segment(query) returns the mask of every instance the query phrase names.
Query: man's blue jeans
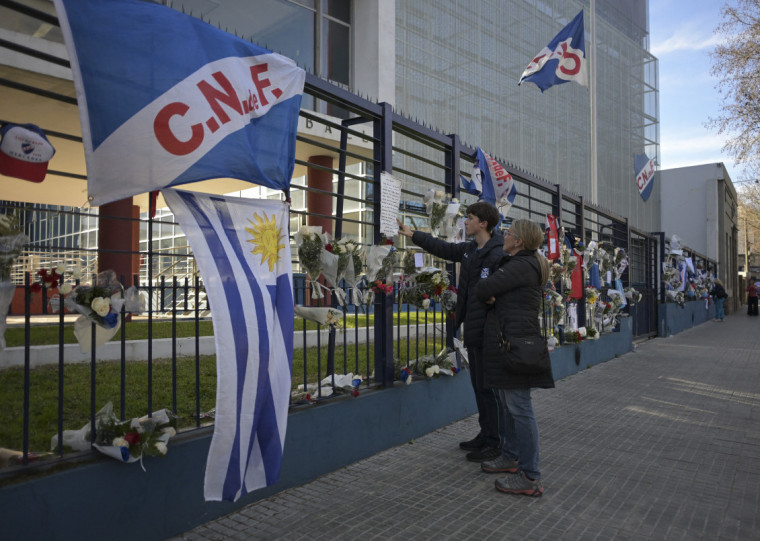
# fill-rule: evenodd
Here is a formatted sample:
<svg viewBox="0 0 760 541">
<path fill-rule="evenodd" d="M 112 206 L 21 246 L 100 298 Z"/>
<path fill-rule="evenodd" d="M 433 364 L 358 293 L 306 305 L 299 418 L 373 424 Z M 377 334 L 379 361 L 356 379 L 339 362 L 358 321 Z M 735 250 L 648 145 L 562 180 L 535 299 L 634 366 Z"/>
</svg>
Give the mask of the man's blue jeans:
<svg viewBox="0 0 760 541">
<path fill-rule="evenodd" d="M 716 318 L 717 319 L 723 320 L 725 316 L 724 307 L 724 303 L 725 299 L 723 298 L 715 298 L 715 302 Z"/>
<path fill-rule="evenodd" d="M 496 389 L 500 417 L 499 422 L 502 454 L 510 459 L 518 458 L 520 470 L 533 479 L 540 479 L 539 462 L 539 431 L 532 405 L 531 389 Z"/>
</svg>

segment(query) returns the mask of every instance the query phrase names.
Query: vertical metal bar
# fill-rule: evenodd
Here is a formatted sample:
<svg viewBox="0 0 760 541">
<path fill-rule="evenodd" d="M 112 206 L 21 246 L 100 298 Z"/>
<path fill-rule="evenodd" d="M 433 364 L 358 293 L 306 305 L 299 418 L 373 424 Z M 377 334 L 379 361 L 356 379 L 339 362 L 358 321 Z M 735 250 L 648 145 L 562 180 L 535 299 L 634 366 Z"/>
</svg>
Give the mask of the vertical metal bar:
<svg viewBox="0 0 760 541">
<path fill-rule="evenodd" d="M 176 349 L 177 343 L 177 316 L 177 305 L 176 301 L 177 289 L 177 278 L 175 274 L 172 278 L 172 309 L 171 311 L 172 317 L 171 329 L 172 343 L 172 410 L 175 414 L 177 411 L 177 353 Z"/>
<path fill-rule="evenodd" d="M 58 409 L 57 430 L 58 438 L 57 453 L 59 457 L 63 457 L 63 414 L 64 392 L 65 361 L 64 350 L 64 339 L 65 311 L 63 303 L 63 295 L 59 290 L 59 325 L 58 348 Z M 60 283 L 63 283 L 64 275 L 61 274 Z"/>
<path fill-rule="evenodd" d="M 24 304 L 25 324 L 24 333 L 25 337 L 24 360 L 23 412 L 22 459 L 22 465 L 28 465 L 29 441 L 29 418 L 30 396 L 30 351 L 31 341 L 30 337 L 31 317 L 31 278 L 30 273 L 26 273 L 24 293 Z"/>
<path fill-rule="evenodd" d="M 196 425 L 200 427 L 200 331 L 199 327 L 200 319 L 200 304 L 199 299 L 200 285 L 198 275 L 194 275 L 195 311 L 195 315 L 194 319 L 195 323 L 195 389 L 196 411 Z M 217 364 L 219 361 L 217 358 Z"/>
<path fill-rule="evenodd" d="M 120 316 L 122 324 L 120 330 L 120 405 L 121 419 L 125 419 L 125 406 L 126 384 L 126 309 L 124 305 L 122 305 Z M 124 276 L 121 274 L 121 283 L 124 283 Z M 122 299 L 125 293 L 122 290 Z"/>
<path fill-rule="evenodd" d="M 378 293 L 375 297 L 374 315 L 375 327 L 375 382 L 383 386 L 392 386 L 394 375 L 392 353 L 393 349 L 392 320 L 394 293 Z M 377 245 L 380 241 L 380 221 L 381 191 L 380 176 L 382 172 L 392 173 L 392 118 L 393 112 L 391 104 L 385 102 L 381 104 L 382 110 L 382 117 L 374 121 L 374 129 L 376 136 L 379 132 L 379 144 L 375 146 L 375 158 L 380 167 L 374 169 L 374 188 L 373 192 L 374 202 L 373 222 L 374 228 L 374 240 Z"/>
<path fill-rule="evenodd" d="M 149 300 L 147 310 L 148 321 L 147 330 L 147 368 L 148 372 L 147 377 L 147 414 L 152 417 L 152 341 L 153 337 L 152 333 L 153 311 L 153 259 L 154 255 L 153 246 L 153 229 L 155 209 L 155 202 L 153 197 L 149 197 L 148 228 L 148 296 Z"/>
<path fill-rule="evenodd" d="M 90 371 L 91 382 L 90 391 L 90 439 L 91 443 L 95 443 L 96 439 L 96 429 L 97 429 L 95 420 L 96 404 L 96 359 L 96 325 L 93 321 L 91 324 L 91 337 L 90 344 L 91 348 Z"/>
</svg>

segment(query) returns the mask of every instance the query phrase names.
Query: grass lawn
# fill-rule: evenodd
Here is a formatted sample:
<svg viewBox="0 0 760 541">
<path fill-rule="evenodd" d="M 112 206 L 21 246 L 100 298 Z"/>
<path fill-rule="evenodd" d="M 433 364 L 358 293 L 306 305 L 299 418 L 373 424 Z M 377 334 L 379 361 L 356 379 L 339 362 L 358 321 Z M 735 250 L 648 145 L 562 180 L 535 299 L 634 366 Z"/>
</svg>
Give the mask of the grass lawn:
<svg viewBox="0 0 760 541">
<path fill-rule="evenodd" d="M 102 361 L 97 363 L 93 379 L 90 365 L 86 363 L 66 364 L 63 369 L 62 388 L 62 414 L 64 430 L 79 429 L 89 422 L 91 400 L 97 411 L 109 401 L 113 402 L 115 413 L 126 418 L 138 417 L 148 413 L 148 362 L 125 362 L 123 379 L 121 362 L 115 361 Z M 216 356 L 201 356 L 197 365 L 194 358 L 180 358 L 174 365 L 170 359 L 154 360 L 151 365 L 152 412 L 166 407 L 177 412 L 179 428 L 195 427 L 200 424 L 196 416 L 196 399 L 200 413 L 207 412 L 216 406 Z M 43 453 L 50 450 L 52 437 L 58 429 L 59 378 L 58 365 L 35 368 L 30 371 L 29 394 L 29 448 L 30 452 Z M 0 372 L 0 409 L 3 413 L 3 421 L 0 425 L 0 447 L 18 450 L 23 449 L 24 372 L 22 368 L 10 368 Z M 327 348 L 307 348 L 305 363 L 303 349 L 294 350 L 292 382 L 294 391 L 304 381 L 304 370 L 307 383 L 317 383 L 327 375 Z M 374 349 L 361 344 L 346 346 L 345 351 L 339 334 L 335 354 L 335 373 L 361 373 L 365 378 L 374 371 Z M 424 335 L 408 344 L 406 339 L 394 344 L 393 356 L 407 362 L 407 347 L 411 359 L 427 354 L 437 353 L 442 347 L 440 334 L 437 343 L 433 343 L 431 333 L 425 349 Z M 125 402 L 124 412 L 121 411 L 122 388 Z M 171 385 L 176 380 L 176 391 Z M 129 323 L 129 327 L 140 323 Z"/>
</svg>

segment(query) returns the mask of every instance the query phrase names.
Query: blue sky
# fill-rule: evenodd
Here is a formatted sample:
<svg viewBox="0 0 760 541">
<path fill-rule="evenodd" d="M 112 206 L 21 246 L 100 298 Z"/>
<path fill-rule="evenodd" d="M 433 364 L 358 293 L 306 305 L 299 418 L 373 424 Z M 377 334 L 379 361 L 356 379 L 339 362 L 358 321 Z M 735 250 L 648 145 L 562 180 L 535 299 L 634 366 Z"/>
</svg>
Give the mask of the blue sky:
<svg viewBox="0 0 760 541">
<path fill-rule="evenodd" d="M 720 13 L 724 0 L 649 0 L 650 50 L 659 60 L 659 82 L 661 169 L 715 162 L 724 162 L 733 182 L 744 179 L 742 167 L 736 166 L 730 155 L 721 151 L 726 136 L 718 135 L 716 131 L 705 126 L 709 118 L 717 116 L 720 111 L 720 96 L 715 87 L 716 79 L 710 75 L 712 60 L 710 54 L 718 40 L 713 34 L 721 18 Z"/>
</svg>

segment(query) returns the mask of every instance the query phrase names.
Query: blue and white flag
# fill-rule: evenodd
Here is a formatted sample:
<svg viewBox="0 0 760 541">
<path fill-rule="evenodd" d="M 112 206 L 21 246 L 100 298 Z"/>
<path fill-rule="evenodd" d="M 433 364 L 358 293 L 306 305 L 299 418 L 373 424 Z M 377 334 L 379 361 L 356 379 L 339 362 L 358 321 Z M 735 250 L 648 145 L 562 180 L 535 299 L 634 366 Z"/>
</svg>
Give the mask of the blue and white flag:
<svg viewBox="0 0 760 541">
<path fill-rule="evenodd" d="M 512 205 L 517 194 L 517 190 L 511 174 L 500 164 L 488 154 L 478 147 L 470 181 L 465 183 L 464 187 L 466 192 L 480 195 L 479 199 L 491 203 L 503 210 L 504 216 Z M 506 206 L 506 210 L 502 209 Z"/>
<path fill-rule="evenodd" d="M 655 172 L 655 165 L 653 159 L 648 158 L 646 154 L 634 154 L 634 168 L 636 176 L 636 181 L 637 187 L 643 200 L 647 201 L 653 189 Z"/>
<path fill-rule="evenodd" d="M 525 81 L 533 82 L 540 88 L 542 93 L 551 86 L 573 81 L 587 87 L 587 74 L 585 52 L 585 41 L 583 19 L 583 10 L 557 34 L 551 42 L 539 52 L 522 73 L 518 85 Z"/>
<path fill-rule="evenodd" d="M 276 483 L 279 478 L 286 431 L 291 383 L 294 323 L 294 307 L 290 245 L 288 234 L 289 215 L 287 205 L 279 201 L 226 197 L 166 189 L 162 194 L 188 238 L 202 276 L 212 310 L 217 362 L 217 396 L 214 432 L 206 465 L 204 494 L 207 501 L 234 501 L 246 493 Z"/>
<path fill-rule="evenodd" d="M 294 166 L 297 124 L 306 73 L 291 60 L 250 43 L 192 17 L 155 3 L 137 0 L 54 0 L 69 54 L 78 100 L 87 167 L 89 195 L 94 206 L 165 187 L 214 178 L 235 178 L 278 189 L 288 189 Z"/>
</svg>

